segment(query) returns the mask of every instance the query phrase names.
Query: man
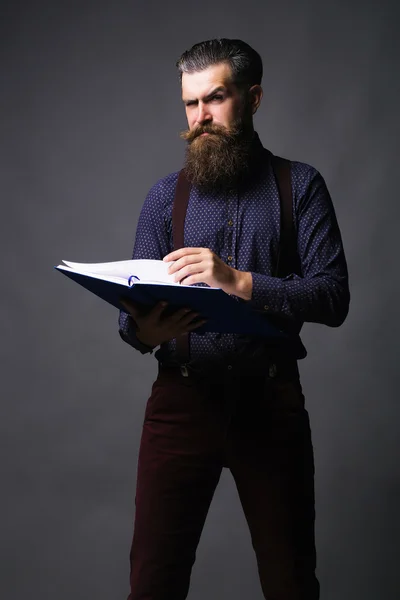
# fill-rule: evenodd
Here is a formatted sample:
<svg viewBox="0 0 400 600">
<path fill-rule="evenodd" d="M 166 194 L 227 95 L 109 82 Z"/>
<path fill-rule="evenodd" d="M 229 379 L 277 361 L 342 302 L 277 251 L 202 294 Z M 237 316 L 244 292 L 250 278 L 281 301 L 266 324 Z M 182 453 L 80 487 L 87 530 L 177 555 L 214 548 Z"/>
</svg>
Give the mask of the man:
<svg viewBox="0 0 400 600">
<path fill-rule="evenodd" d="M 297 344 L 295 354 L 289 348 L 278 350 L 262 337 L 212 333 L 195 333 L 204 320 L 186 307 L 169 314 L 161 302 L 147 312 L 127 301 L 120 316 L 120 333 L 123 339 L 143 353 L 158 347 L 159 372 L 146 407 L 138 464 L 135 523 L 131 554 L 131 600 L 182 600 L 187 597 L 192 566 L 205 519 L 223 467 L 231 469 L 249 527 L 265 599 L 274 600 L 315 600 L 319 598 L 314 537 L 314 468 L 311 435 L 297 368 L 297 359 L 305 356 L 304 346 Z M 348 278 L 342 242 L 332 203 L 323 178 L 312 166 L 291 161 L 291 185 L 293 196 L 293 213 L 300 269 L 282 278 L 275 275 L 281 219 L 279 189 L 271 167 L 272 154 L 263 148 L 252 122 L 262 98 L 262 64 L 260 56 L 241 40 L 220 39 L 201 42 L 183 54 L 178 63 L 188 127 L 182 136 L 187 142 L 185 174 L 191 185 L 184 230 L 184 247 L 173 251 L 172 212 L 178 172 L 161 179 L 148 194 L 139 218 L 133 257 L 175 261 L 169 269 L 182 284 L 218 286 L 235 298 L 273 317 L 282 317 L 295 338 L 304 320 L 338 327 L 347 316 L 349 301 Z M 183 364 L 179 341 L 188 333 L 190 356 Z"/>
</svg>

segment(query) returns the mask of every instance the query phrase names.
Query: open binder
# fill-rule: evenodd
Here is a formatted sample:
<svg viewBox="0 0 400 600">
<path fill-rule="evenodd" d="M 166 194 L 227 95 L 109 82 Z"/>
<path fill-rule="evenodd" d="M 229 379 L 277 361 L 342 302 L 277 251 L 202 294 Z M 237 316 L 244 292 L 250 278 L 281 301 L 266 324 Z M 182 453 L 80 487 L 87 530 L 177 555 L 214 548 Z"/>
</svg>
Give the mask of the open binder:
<svg viewBox="0 0 400 600">
<path fill-rule="evenodd" d="M 238 298 L 225 293 L 222 289 L 195 285 L 189 286 L 176 283 L 168 272 L 169 263 L 157 260 L 128 260 L 115 262 L 86 264 L 66 261 L 54 268 L 119 310 L 126 310 L 119 301 L 125 298 L 141 305 L 151 307 L 161 300 L 166 301 L 168 305 L 165 310 L 171 312 L 181 307 L 187 307 L 199 313 L 201 317 L 207 319 L 206 323 L 197 329 L 196 333 L 207 332 L 234 333 L 267 337 L 283 340 L 287 335 L 268 319 L 267 315 L 253 309 L 245 302 Z"/>
</svg>

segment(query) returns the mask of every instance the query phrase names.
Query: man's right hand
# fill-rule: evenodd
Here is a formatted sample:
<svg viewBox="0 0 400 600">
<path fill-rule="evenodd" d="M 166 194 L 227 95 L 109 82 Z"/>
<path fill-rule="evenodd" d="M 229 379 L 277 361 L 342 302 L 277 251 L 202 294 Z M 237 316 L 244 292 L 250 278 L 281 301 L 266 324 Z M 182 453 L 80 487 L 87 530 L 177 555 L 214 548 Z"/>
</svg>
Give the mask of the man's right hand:
<svg viewBox="0 0 400 600">
<path fill-rule="evenodd" d="M 207 319 L 196 320 L 199 314 L 187 308 L 178 309 L 171 315 L 166 316 L 162 314 L 168 303 L 160 301 L 149 311 L 145 312 L 134 303 L 129 300 L 125 299 L 120 301 L 129 315 L 131 315 L 137 326 L 136 336 L 141 343 L 153 348 L 172 339 L 189 332 L 199 327 L 205 323 Z M 194 319 L 197 322 L 193 323 Z"/>
</svg>

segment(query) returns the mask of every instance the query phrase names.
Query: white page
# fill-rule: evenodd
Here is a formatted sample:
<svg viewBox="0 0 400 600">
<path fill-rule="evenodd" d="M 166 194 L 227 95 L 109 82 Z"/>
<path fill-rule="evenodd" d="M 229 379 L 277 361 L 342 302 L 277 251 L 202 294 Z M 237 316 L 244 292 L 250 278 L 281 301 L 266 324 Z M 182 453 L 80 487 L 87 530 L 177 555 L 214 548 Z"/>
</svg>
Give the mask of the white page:
<svg viewBox="0 0 400 600">
<path fill-rule="evenodd" d="M 106 274 L 98 274 L 90 273 L 80 270 L 73 269 L 64 265 L 60 265 L 56 268 L 62 271 L 67 272 L 77 273 L 89 276 L 93 279 L 97 279 L 110 282 L 120 284 L 129 287 L 128 280 L 123 277 L 114 276 Z"/>
<path fill-rule="evenodd" d="M 115 277 L 124 279 L 128 281 L 130 277 L 135 276 L 141 281 L 172 284 L 179 285 L 179 283 L 174 282 L 174 274 L 168 274 L 168 267 L 175 261 L 171 261 L 167 263 L 160 260 L 141 259 L 139 260 L 130 260 L 102 263 L 79 263 L 63 260 L 63 263 L 73 271 L 85 274 L 91 274 L 100 276 L 105 279 L 109 277 Z"/>
<path fill-rule="evenodd" d="M 168 267 L 176 261 L 164 262 L 160 260 L 141 259 L 130 260 L 101 263 L 79 263 L 63 260 L 64 265 L 58 265 L 59 269 L 88 275 L 94 278 L 123 284 L 128 286 L 135 283 L 166 284 L 170 285 L 181 286 L 181 284 L 174 281 L 174 274 L 168 274 Z M 202 289 L 219 289 L 221 288 L 208 286 Z M 182 285 L 182 287 L 194 287 L 187 285 Z M 137 277 L 138 280 L 132 279 Z"/>
</svg>

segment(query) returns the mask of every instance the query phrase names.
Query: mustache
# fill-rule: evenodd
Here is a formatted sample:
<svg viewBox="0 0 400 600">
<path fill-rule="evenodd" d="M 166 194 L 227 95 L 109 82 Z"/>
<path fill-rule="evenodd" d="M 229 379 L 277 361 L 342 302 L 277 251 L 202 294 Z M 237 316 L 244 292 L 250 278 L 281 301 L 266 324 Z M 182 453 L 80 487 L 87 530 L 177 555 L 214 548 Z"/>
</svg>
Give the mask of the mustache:
<svg viewBox="0 0 400 600">
<path fill-rule="evenodd" d="M 180 138 L 190 143 L 194 141 L 198 137 L 205 134 L 220 136 L 227 140 L 228 139 L 235 139 L 239 132 L 239 127 L 234 127 L 229 130 L 225 127 L 221 125 L 205 125 L 203 126 L 199 125 L 193 129 L 189 129 L 185 130 L 180 133 Z"/>
</svg>

